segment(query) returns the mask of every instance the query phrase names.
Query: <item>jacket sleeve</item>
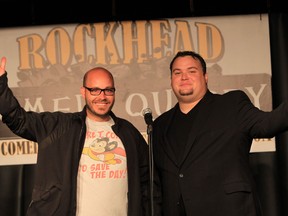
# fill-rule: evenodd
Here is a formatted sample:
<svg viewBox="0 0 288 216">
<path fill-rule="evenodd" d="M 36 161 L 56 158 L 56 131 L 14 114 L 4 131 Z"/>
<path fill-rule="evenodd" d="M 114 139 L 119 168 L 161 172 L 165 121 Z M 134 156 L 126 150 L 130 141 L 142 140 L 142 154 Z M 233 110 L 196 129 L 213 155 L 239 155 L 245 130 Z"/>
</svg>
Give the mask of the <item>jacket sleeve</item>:
<svg viewBox="0 0 288 216">
<path fill-rule="evenodd" d="M 7 73 L 6 73 L 0 77 L 0 102 L 1 104 L 0 109 L 0 113 L 2 116 L 2 120 L 9 128 L 12 132 L 21 137 L 34 141 L 36 141 L 36 139 L 34 135 L 28 133 L 23 130 L 25 126 L 25 119 L 26 112 L 20 105 L 18 101 L 14 95 L 12 91 L 8 86 L 8 82 Z"/>
<path fill-rule="evenodd" d="M 9 116 L 10 113 L 18 107 L 19 107 L 19 104 L 17 100 L 14 96 L 11 90 L 8 86 L 7 72 L 4 75 L 0 76 L 0 104 L 1 102 L 0 110 L 0 114 L 4 117 Z"/>
<path fill-rule="evenodd" d="M 277 135 L 279 133 L 286 131 L 288 128 L 288 107 L 287 103 L 283 103 L 275 109 L 270 111 L 264 111 L 254 106 L 246 94 L 242 91 L 238 91 L 238 96 L 234 97 L 239 99 L 237 105 L 239 114 L 239 122 L 240 128 L 245 126 L 246 131 L 248 131 L 251 137 L 256 138 L 270 138 Z"/>
<path fill-rule="evenodd" d="M 53 116 L 52 113 L 46 112 L 40 113 L 29 111 L 24 110 L 14 95 L 11 89 L 9 88 L 8 83 L 7 73 L 3 74 L 5 75 L 0 76 L 0 102 L 1 104 L 0 109 L 0 113 L 2 116 L 2 120 L 9 128 L 13 133 L 23 138 L 36 142 L 42 139 L 50 133 L 57 124 L 58 118 L 57 116 Z"/>
</svg>

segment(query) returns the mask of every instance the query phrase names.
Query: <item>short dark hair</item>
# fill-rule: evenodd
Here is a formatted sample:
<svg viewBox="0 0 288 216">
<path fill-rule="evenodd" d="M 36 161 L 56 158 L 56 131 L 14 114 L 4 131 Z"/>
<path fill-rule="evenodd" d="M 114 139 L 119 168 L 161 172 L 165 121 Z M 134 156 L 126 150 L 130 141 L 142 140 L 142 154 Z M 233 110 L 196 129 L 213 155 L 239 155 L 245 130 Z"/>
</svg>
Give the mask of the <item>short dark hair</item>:
<svg viewBox="0 0 288 216">
<path fill-rule="evenodd" d="M 207 69 L 206 68 L 206 63 L 202 56 L 199 54 L 195 52 L 191 51 L 179 51 L 174 57 L 171 62 L 170 65 L 170 71 L 172 74 L 172 67 L 175 60 L 179 57 L 190 56 L 195 59 L 198 59 L 200 61 L 202 68 L 202 69 L 205 75 Z"/>
</svg>

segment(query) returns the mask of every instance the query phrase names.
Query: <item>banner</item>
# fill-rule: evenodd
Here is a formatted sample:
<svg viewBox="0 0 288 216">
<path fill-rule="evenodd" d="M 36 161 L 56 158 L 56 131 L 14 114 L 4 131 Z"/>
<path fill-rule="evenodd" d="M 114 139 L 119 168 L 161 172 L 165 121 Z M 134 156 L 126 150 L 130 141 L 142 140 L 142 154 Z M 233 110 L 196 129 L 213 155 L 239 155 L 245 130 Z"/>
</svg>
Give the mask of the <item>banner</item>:
<svg viewBox="0 0 288 216">
<path fill-rule="evenodd" d="M 0 29 L 0 57 L 6 56 L 9 85 L 22 106 L 27 110 L 36 112 L 51 111 L 73 112 L 82 110 L 85 103 L 80 94 L 83 76 L 86 71 L 96 66 L 103 66 L 112 72 L 115 78 L 116 100 L 113 110 L 115 114 L 130 121 L 146 136 L 146 125 L 141 111 L 148 107 L 152 110 L 152 114 L 154 119 L 175 105 L 177 101 L 170 87 L 170 76 L 169 65 L 172 58 L 179 50 L 192 50 L 200 53 L 207 62 L 208 86 L 212 92 L 221 94 L 234 89 L 240 89 L 245 91 L 255 105 L 263 110 L 269 111 L 272 107 L 271 84 L 271 70 L 268 19 L 268 14 L 256 15 L 182 18 L 140 21 L 106 22 L 96 23 L 41 26 Z M 0 126 L 0 165 L 37 163 L 37 144 L 14 135 L 1 121 Z M 275 151 L 275 143 L 274 139 L 254 140 L 251 152 Z"/>
</svg>

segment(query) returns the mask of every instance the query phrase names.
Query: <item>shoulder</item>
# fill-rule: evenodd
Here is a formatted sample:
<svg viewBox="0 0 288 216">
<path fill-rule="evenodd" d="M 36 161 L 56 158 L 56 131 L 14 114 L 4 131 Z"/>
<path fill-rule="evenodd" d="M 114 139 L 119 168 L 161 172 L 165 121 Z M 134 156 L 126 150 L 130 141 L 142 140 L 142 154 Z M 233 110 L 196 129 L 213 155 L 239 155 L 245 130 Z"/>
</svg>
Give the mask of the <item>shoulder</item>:
<svg viewBox="0 0 288 216">
<path fill-rule="evenodd" d="M 228 110 L 228 107 L 239 106 L 239 104 L 250 104 L 251 102 L 251 101 L 247 94 L 242 90 L 232 90 L 223 94 L 209 93 L 206 98 L 206 103 L 209 103 L 209 106 L 218 107 L 227 107 Z"/>
<path fill-rule="evenodd" d="M 232 90 L 223 94 L 212 94 L 216 97 L 222 98 L 225 99 L 234 100 L 245 99 L 249 99 L 248 95 L 242 90 Z"/>
<path fill-rule="evenodd" d="M 241 101 L 245 100 L 250 101 L 250 99 L 246 93 L 242 90 L 233 90 L 231 91 L 226 93 L 227 97 L 231 98 L 232 100 Z"/>
<path fill-rule="evenodd" d="M 162 122 L 165 122 L 172 117 L 174 113 L 178 106 L 179 106 L 177 102 L 177 104 L 175 106 L 168 110 L 164 112 L 160 115 L 154 120 L 154 124 L 158 124 Z"/>
<path fill-rule="evenodd" d="M 242 90 L 234 90 L 230 91 L 224 94 L 224 95 L 237 96 L 244 96 L 247 94 Z"/>
<path fill-rule="evenodd" d="M 134 128 L 135 127 L 132 122 L 131 122 L 126 119 L 120 117 L 116 117 L 116 121 L 117 119 L 116 123 L 119 124 L 120 124 L 126 127 L 133 127 Z"/>
<path fill-rule="evenodd" d="M 112 112 L 111 111 L 110 115 L 114 121 L 115 122 L 114 129 L 115 129 L 119 132 L 120 130 L 124 131 L 123 130 L 128 132 L 128 129 L 131 133 L 132 131 L 137 133 L 139 132 L 140 133 L 133 123 L 129 121 L 128 120 L 117 116 Z"/>
</svg>

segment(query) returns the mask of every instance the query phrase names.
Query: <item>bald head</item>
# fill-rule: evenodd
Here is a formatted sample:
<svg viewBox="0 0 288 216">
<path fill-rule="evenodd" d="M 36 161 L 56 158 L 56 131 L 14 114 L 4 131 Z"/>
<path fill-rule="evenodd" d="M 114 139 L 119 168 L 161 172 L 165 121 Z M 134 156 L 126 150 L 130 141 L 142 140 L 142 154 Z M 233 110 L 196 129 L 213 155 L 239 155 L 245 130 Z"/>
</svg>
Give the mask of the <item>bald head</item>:
<svg viewBox="0 0 288 216">
<path fill-rule="evenodd" d="M 83 86 L 86 86 L 87 84 L 87 82 L 97 79 L 101 79 L 105 78 L 110 80 L 112 83 L 114 88 L 114 80 L 113 76 L 110 71 L 102 67 L 95 67 L 86 72 L 83 78 Z"/>
</svg>

